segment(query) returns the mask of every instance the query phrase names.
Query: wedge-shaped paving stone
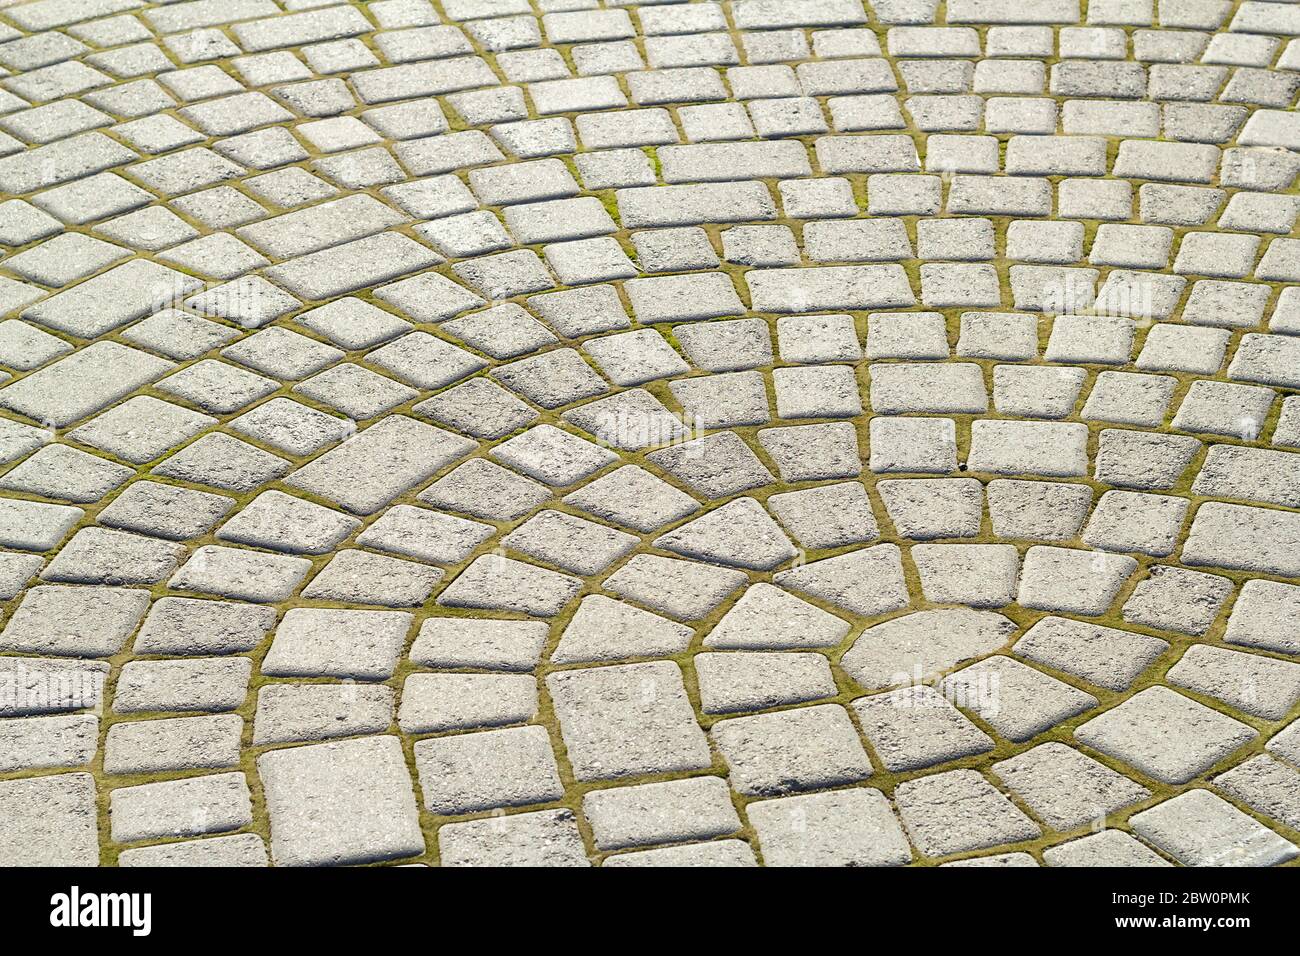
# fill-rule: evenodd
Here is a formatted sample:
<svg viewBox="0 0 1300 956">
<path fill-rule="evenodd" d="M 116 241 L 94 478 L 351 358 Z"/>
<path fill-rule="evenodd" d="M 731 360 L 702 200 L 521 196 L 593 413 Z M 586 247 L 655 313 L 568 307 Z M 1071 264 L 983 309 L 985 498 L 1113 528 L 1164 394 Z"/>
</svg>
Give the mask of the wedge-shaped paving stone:
<svg viewBox="0 0 1300 956">
<path fill-rule="evenodd" d="M 713 726 L 711 734 L 728 765 L 732 788 L 745 795 L 778 795 L 797 791 L 824 788 L 868 778 L 872 772 L 869 760 L 844 708 L 838 705 L 827 704 L 805 708 L 724 720 Z"/>
<path fill-rule="evenodd" d="M 638 555 L 604 581 L 604 588 L 680 620 L 696 620 L 709 614 L 748 579 L 744 571 L 649 555 Z"/>
<path fill-rule="evenodd" d="M 477 557 L 436 599 L 441 606 L 515 611 L 536 616 L 548 617 L 557 614 L 576 596 L 582 585 L 581 579 L 511 559 L 492 555 Z"/>
<path fill-rule="evenodd" d="M 992 765 L 993 772 L 1041 819 L 1055 830 L 1066 831 L 1101 821 L 1111 814 L 1148 797 L 1150 790 L 1063 744 L 1048 742 L 1010 759 Z"/>
<path fill-rule="evenodd" d="M 9 866 L 54 866 L 77 867 L 99 866 L 100 857 L 98 836 L 95 779 L 88 773 L 76 773 L 0 781 L 0 846 L 0 853 Z"/>
<path fill-rule="evenodd" d="M 97 342 L 0 390 L 0 404 L 34 420 L 62 427 L 86 417 L 162 376 L 174 367 L 173 363 L 113 342 Z"/>
<path fill-rule="evenodd" d="M 768 866 L 897 866 L 912 861 L 912 852 L 888 801 L 880 791 L 872 789 L 852 789 L 832 793 L 794 796 L 752 803 L 747 809 Z"/>
<path fill-rule="evenodd" d="M 1007 545 L 915 545 L 910 553 L 920 575 L 922 590 L 926 598 L 937 603 L 958 603 L 978 607 L 1000 607 L 1015 601 L 1020 559 L 1014 547 Z"/>
<path fill-rule="evenodd" d="M 706 839 L 733 833 L 740 828 L 740 822 L 732 805 L 726 783 L 717 777 L 701 777 L 691 779 L 593 791 L 583 798 L 583 811 L 592 827 L 596 844 L 602 851 L 661 843 Z"/>
<path fill-rule="evenodd" d="M 926 856 L 937 857 L 1037 838 L 1042 830 L 974 770 L 956 770 L 904 782 L 896 788 L 894 796 L 901 818 L 914 845 Z"/>
<path fill-rule="evenodd" d="M 418 495 L 418 500 L 436 507 L 497 521 L 510 521 L 522 516 L 550 497 L 550 492 L 544 485 L 523 477 L 484 459 L 476 458 L 467 461 L 453 469 Z"/>
<path fill-rule="evenodd" d="M 850 482 L 773 495 L 767 501 L 768 506 L 787 531 L 806 549 L 832 548 L 875 540 L 880 534 L 865 488 L 859 483 Z"/>
<path fill-rule="evenodd" d="M 544 728 L 529 726 L 422 740 L 415 744 L 415 758 L 426 808 L 437 814 L 457 814 L 547 802 L 561 798 L 563 790 L 549 737 Z"/>
<path fill-rule="evenodd" d="M 261 665 L 262 672 L 270 676 L 335 677 L 363 680 L 383 680 L 391 677 L 413 620 L 412 614 L 404 612 L 294 608 L 287 612 L 277 628 L 274 640 Z"/>
<path fill-rule="evenodd" d="M 858 684 L 870 689 L 880 689 L 922 681 L 936 676 L 965 661 L 991 653 L 1005 646 L 1016 628 L 1012 621 L 994 612 L 954 609 L 917 612 L 865 629 L 841 660 L 841 666 Z"/>
<path fill-rule="evenodd" d="M 1194 866 L 1270 866 L 1285 862 L 1300 854 L 1300 849 L 1290 842 L 1207 790 L 1194 789 L 1136 815 L 1130 821 L 1136 833 L 1185 865 Z"/>
<path fill-rule="evenodd" d="M 443 826 L 437 834 L 442 866 L 507 867 L 584 867 L 590 864 L 573 811 L 560 809 L 510 815 Z"/>
<path fill-rule="evenodd" d="M 1036 609 L 1097 616 L 1104 614 L 1110 607 L 1121 589 L 1137 567 L 1136 559 L 1129 556 L 1035 545 L 1026 552 L 1021 577 L 1018 600 L 1023 606 Z"/>
<path fill-rule="evenodd" d="M 1001 735 L 1016 742 L 1025 741 L 1069 718 L 1098 705 L 1096 698 L 1008 657 L 996 656 L 972 665 L 945 679 L 942 684 L 943 693 L 958 706 L 975 712 Z"/>
<path fill-rule="evenodd" d="M 944 695 L 929 685 L 917 685 L 900 688 L 884 694 L 859 698 L 851 703 L 865 736 L 886 768 L 891 771 L 914 770 L 989 751 L 994 747 L 994 741 L 963 716 Z"/>
<path fill-rule="evenodd" d="M 589 595 L 583 599 L 574 615 L 562 633 L 560 641 L 550 658 L 553 664 L 567 664 L 611 661 L 642 657 L 669 657 L 685 651 L 695 634 L 691 629 L 649 612 L 600 595 Z"/>
<path fill-rule="evenodd" d="M 1169 683 L 1221 700 L 1238 711 L 1270 720 L 1282 720 L 1300 700 L 1300 665 L 1263 656 L 1204 645 L 1193 645 L 1166 675 Z"/>
<path fill-rule="evenodd" d="M 537 559 L 575 573 L 587 575 L 600 572 L 640 543 L 635 536 L 557 511 L 543 511 L 503 538 L 501 544 Z"/>
<path fill-rule="evenodd" d="M 1233 583 L 1226 578 L 1158 564 L 1150 569 L 1150 577 L 1140 582 L 1124 605 L 1123 616 L 1127 622 L 1198 636 L 1204 635 L 1218 615 L 1219 609 L 1233 590 Z"/>
<path fill-rule="evenodd" d="M 613 779 L 625 776 L 698 770 L 709 767 L 712 761 L 708 745 L 687 698 L 678 666 L 670 662 L 610 666 L 552 673 L 546 679 L 575 776 L 581 780 Z"/>
<path fill-rule="evenodd" d="M 0 648 L 6 651 L 74 657 L 111 657 L 120 650 L 143 617 L 149 605 L 149 592 L 141 590 L 112 587 L 80 587 L 43 584 L 28 591 L 0 634 Z"/>
<path fill-rule="evenodd" d="M 368 862 L 416 855 L 425 852 L 412 785 L 399 741 L 396 737 L 371 737 L 270 752 L 258 758 L 257 769 L 263 783 L 271 826 L 271 852 L 277 865 L 332 865 Z"/>
<path fill-rule="evenodd" d="M 1259 735 L 1252 728 L 1164 687 L 1156 686 L 1147 689 L 1076 729 L 1075 738 L 1082 743 L 1133 766 L 1163 783 L 1184 783 L 1210 768 Z"/>
<path fill-rule="evenodd" d="M 763 709 L 780 705 L 801 703 L 836 696 L 837 690 L 827 659 L 814 653 L 749 652 L 745 653 L 709 653 L 696 655 L 694 662 L 700 689 L 701 707 L 705 713 L 724 714 Z"/>
<path fill-rule="evenodd" d="M 909 597 L 901 563 L 901 551 L 894 545 L 880 545 L 837 557 L 825 559 L 773 575 L 773 584 L 826 601 L 845 610 L 864 616 L 874 616 L 907 607 Z"/>
<path fill-rule="evenodd" d="M 338 503 L 355 514 L 373 514 L 396 497 L 431 477 L 442 469 L 465 456 L 476 447 L 473 441 L 403 416 L 394 416 L 364 430 L 334 449 L 288 476 L 287 483 Z"/>
<path fill-rule="evenodd" d="M 711 499 L 723 498 L 772 483 L 775 479 L 746 443 L 733 432 L 722 432 L 649 453 L 646 457 L 647 461 L 680 480 L 702 495 Z"/>
<path fill-rule="evenodd" d="M 987 485 L 988 509 L 994 533 L 1003 538 L 1039 540 L 1068 540 L 1077 537 L 1091 507 L 1093 491 L 1084 485 L 1001 479 L 996 479 Z"/>
<path fill-rule="evenodd" d="M 795 556 L 796 551 L 779 527 L 753 498 L 742 498 L 694 520 L 655 540 L 655 545 L 690 557 L 732 566 L 768 571 Z"/>
<path fill-rule="evenodd" d="M 704 641 L 706 647 L 734 650 L 775 650 L 837 646 L 849 631 L 849 623 L 770 584 L 759 583 L 751 586 L 714 627 Z"/>
<path fill-rule="evenodd" d="M 1056 477 L 1084 476 L 1088 472 L 1087 429 L 1083 424 L 1062 423 L 995 421 L 981 420 L 971 424 L 971 448 L 967 463 L 969 470 L 1005 474 L 1029 474 Z"/>
</svg>

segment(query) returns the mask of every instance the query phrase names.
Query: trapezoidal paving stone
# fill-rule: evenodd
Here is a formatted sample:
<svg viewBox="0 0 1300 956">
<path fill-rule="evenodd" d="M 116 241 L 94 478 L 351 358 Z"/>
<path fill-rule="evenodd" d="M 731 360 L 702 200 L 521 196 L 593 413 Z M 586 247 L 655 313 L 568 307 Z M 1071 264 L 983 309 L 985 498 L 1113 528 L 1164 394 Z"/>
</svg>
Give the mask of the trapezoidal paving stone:
<svg viewBox="0 0 1300 956">
<path fill-rule="evenodd" d="M 163 865 L 1031 866 L 1281 864 L 1294 855 L 1300 702 L 1300 219 L 1300 7 L 1252 0 L 686 0 L 0 0 L 0 863 Z"/>
</svg>

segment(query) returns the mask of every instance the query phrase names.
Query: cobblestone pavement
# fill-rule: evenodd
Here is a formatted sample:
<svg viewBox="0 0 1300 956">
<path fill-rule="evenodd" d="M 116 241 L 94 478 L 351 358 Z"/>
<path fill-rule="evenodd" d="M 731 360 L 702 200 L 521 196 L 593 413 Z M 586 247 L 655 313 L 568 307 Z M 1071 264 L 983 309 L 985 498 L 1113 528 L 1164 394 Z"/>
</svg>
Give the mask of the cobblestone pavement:
<svg viewBox="0 0 1300 956">
<path fill-rule="evenodd" d="M 1300 167 L 1300 3 L 1175 0 L 744 0 L 656 4 L 623 0 L 0 0 L 0 727 L 0 864 L 187 865 L 402 863 L 457 865 L 1271 865 L 1300 853 L 1300 694 L 1300 258 L 1295 181 Z"/>
</svg>

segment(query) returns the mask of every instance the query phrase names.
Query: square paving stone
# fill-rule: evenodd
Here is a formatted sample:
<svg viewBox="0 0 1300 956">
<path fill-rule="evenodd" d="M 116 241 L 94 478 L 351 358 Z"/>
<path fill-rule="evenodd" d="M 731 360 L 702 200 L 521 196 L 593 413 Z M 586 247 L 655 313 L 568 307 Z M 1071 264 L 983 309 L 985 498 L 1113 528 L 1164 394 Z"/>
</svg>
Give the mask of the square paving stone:
<svg viewBox="0 0 1300 956">
<path fill-rule="evenodd" d="M 111 792 L 110 814 L 112 839 L 121 843 L 168 837 L 201 835 L 238 829 L 252 823 L 252 810 L 247 780 L 242 772 L 202 776 L 181 780 L 120 788 Z"/>
<path fill-rule="evenodd" d="M 1218 615 L 1219 609 L 1233 590 L 1233 583 L 1227 578 L 1158 564 L 1150 569 L 1150 576 L 1139 583 L 1123 607 L 1123 616 L 1127 622 L 1198 636 L 1205 634 Z"/>
<path fill-rule="evenodd" d="M 74 773 L 0 782 L 0 853 L 9 866 L 48 866 L 87 867 L 99 865 L 99 853 L 95 780 L 89 773 Z"/>
<path fill-rule="evenodd" d="M 540 424 L 492 449 L 491 454 L 501 462 L 553 487 L 571 485 L 618 460 L 617 455 L 592 443 L 563 431 L 550 424 Z"/>
<path fill-rule="evenodd" d="M 603 519 L 643 532 L 650 532 L 669 522 L 686 516 L 698 508 L 698 503 L 688 495 L 637 466 L 629 465 L 601 477 L 563 498 L 564 502 Z"/>
<path fill-rule="evenodd" d="M 417 855 L 425 852 L 412 785 L 399 740 L 395 737 L 371 737 L 270 752 L 258 758 L 257 767 L 263 783 L 271 826 L 271 854 L 278 865 L 334 865 L 371 862 Z"/>
<path fill-rule="evenodd" d="M 1184 783 L 1210 768 L 1259 735 L 1252 728 L 1164 687 L 1156 686 L 1147 689 L 1076 729 L 1075 739 L 1128 764 L 1164 783 Z"/>
<path fill-rule="evenodd" d="M 894 771 L 914 770 L 993 750 L 994 742 L 960 713 L 944 695 L 929 685 L 916 685 L 873 696 L 859 698 L 851 703 L 866 738 L 887 770 Z"/>
<path fill-rule="evenodd" d="M 99 737 L 99 722 L 96 716 L 88 714 L 42 716 L 8 719 L 0 723 L 0 768 L 4 771 L 81 767 L 89 765 L 95 754 Z"/>
<path fill-rule="evenodd" d="M 1042 830 L 974 770 L 956 770 L 904 782 L 896 788 L 894 796 L 902 820 L 913 843 L 926 856 L 937 857 L 1037 838 Z"/>
<path fill-rule="evenodd" d="M 1137 566 L 1136 560 L 1126 555 L 1113 555 L 1098 551 L 1087 551 L 1035 545 L 1026 552 L 1021 577 L 1018 599 L 1023 606 L 1037 609 L 1097 616 L 1105 613 Z"/>
<path fill-rule="evenodd" d="M 481 458 L 473 458 L 453 469 L 418 495 L 417 499 L 435 507 L 496 521 L 510 521 L 522 516 L 550 497 L 550 492 L 545 486 Z"/>
<path fill-rule="evenodd" d="M 285 475 L 292 466 L 288 461 L 224 433 L 211 433 L 202 437 L 164 460 L 152 469 L 151 474 L 229 491 L 249 492 L 261 485 Z"/>
<path fill-rule="evenodd" d="M 1282 720 L 1300 699 L 1300 664 L 1248 653 L 1203 645 L 1193 645 L 1168 672 L 1167 679 L 1172 684 L 1221 700 L 1230 706 L 1245 713 L 1270 720 Z"/>
<path fill-rule="evenodd" d="M 1250 580 L 1244 584 L 1230 615 L 1224 639 L 1227 643 L 1277 652 L 1294 654 L 1300 651 L 1300 642 L 1294 637 L 1290 623 L 1300 606 L 1300 587 L 1281 583 L 1261 580 Z"/>
<path fill-rule="evenodd" d="M 546 678 L 575 776 L 581 780 L 613 779 L 626 776 L 705 769 L 713 763 L 709 748 L 685 693 L 680 670 L 673 662 L 619 665 L 553 673 Z"/>
<path fill-rule="evenodd" d="M 710 733 L 728 764 L 732 788 L 746 795 L 777 795 L 803 790 L 818 789 L 865 779 L 871 775 L 871 765 L 845 709 L 838 705 L 825 704 L 806 708 L 725 720 L 715 725 Z"/>
<path fill-rule="evenodd" d="M 1110 690 L 1123 690 L 1129 686 L 1170 646 L 1167 642 L 1151 636 L 1058 617 L 1045 617 L 1034 625 L 1011 649 L 1017 655 L 1082 678 L 1091 683 Z"/>
<path fill-rule="evenodd" d="M 548 734 L 543 727 L 529 726 L 422 740 L 415 744 L 415 758 L 426 808 L 433 813 L 451 815 L 547 802 L 563 797 L 563 790 Z"/>
<path fill-rule="evenodd" d="M 912 852 L 885 796 L 875 789 L 851 789 L 830 793 L 787 797 L 750 804 L 747 813 L 757 833 L 766 866 L 900 866 L 912 861 Z"/>
<path fill-rule="evenodd" d="M 1150 790 L 1061 743 L 1044 743 L 1024 753 L 992 765 L 993 772 L 1038 816 L 1054 829 L 1064 831 L 1105 820 L 1107 816 L 1150 796 Z"/>
<path fill-rule="evenodd" d="M 1297 857 L 1300 849 L 1290 842 L 1207 790 L 1194 789 L 1136 815 L 1129 821 L 1137 834 L 1167 852 L 1185 866 L 1273 866 Z"/>
</svg>

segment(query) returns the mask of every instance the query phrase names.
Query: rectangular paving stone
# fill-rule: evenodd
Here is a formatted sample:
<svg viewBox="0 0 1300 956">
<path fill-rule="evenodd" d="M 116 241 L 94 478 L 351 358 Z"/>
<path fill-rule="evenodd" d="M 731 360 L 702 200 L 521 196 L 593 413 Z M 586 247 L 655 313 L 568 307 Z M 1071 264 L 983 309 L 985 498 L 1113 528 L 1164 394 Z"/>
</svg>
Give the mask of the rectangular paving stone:
<svg viewBox="0 0 1300 956">
<path fill-rule="evenodd" d="M 64 427 L 93 413 L 159 378 L 175 367 L 174 363 L 113 342 L 97 342 L 32 374 L 12 385 L 0 389 L 0 404 L 32 419 L 58 427 Z"/>
<path fill-rule="evenodd" d="M 546 678 L 575 775 L 581 780 L 615 779 L 619 777 L 704 769 L 713 762 L 708 745 L 687 698 L 679 667 L 670 661 L 591 668 L 553 673 Z"/>
<path fill-rule="evenodd" d="M 711 223 L 762 221 L 777 218 L 776 205 L 767 186 L 760 182 L 729 182 L 692 185 L 638 187 L 616 190 L 620 222 L 626 228 L 661 226 L 684 226 Z"/>
<path fill-rule="evenodd" d="M 373 514 L 399 495 L 421 483 L 478 448 L 474 441 L 403 416 L 394 416 L 366 429 L 316 460 L 292 473 L 285 479 L 287 483 L 334 501 L 354 514 Z"/>
<path fill-rule="evenodd" d="M 745 280 L 750 290 L 753 310 L 763 312 L 793 313 L 902 307 L 915 305 L 915 298 L 903 267 L 899 265 L 869 265 L 865 266 L 840 266 L 797 269 L 757 269 L 746 273 Z"/>
<path fill-rule="evenodd" d="M 136 259 L 55 295 L 25 310 L 22 318 L 82 338 L 96 338 L 120 326 L 171 305 L 200 288 L 202 281 L 144 259 Z"/>
<path fill-rule="evenodd" d="M 304 300 L 323 300 L 385 282 L 439 264 L 443 259 L 426 247 L 403 235 L 388 232 L 325 249 L 266 269 L 267 276 Z"/>
<path fill-rule="evenodd" d="M 1295 541 L 1300 540 L 1300 514 L 1272 509 L 1208 502 L 1197 511 L 1182 551 L 1182 563 L 1193 566 L 1213 566 L 1245 570 L 1290 577 L 1300 575 L 1300 555 L 1294 547 Z"/>
<path fill-rule="evenodd" d="M 0 857 L 8 867 L 40 866 L 91 867 L 100 865 L 95 780 L 88 772 L 45 776 L 29 779 L 0 781 Z"/>
<path fill-rule="evenodd" d="M 111 836 L 115 842 L 124 842 L 171 837 L 204 835 L 237 829 L 252 823 L 252 808 L 249 788 L 244 773 L 225 773 L 116 789 L 110 795 Z"/>
</svg>

